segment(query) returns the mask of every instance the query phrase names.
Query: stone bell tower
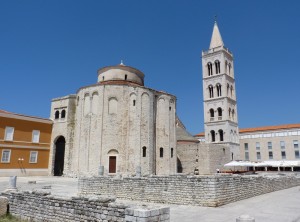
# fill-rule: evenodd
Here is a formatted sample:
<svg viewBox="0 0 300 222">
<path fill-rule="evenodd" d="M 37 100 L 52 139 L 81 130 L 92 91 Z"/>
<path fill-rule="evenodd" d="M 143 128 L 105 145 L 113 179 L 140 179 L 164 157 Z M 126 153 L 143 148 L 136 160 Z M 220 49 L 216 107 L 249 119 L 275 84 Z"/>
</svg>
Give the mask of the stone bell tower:
<svg viewBox="0 0 300 222">
<path fill-rule="evenodd" d="M 231 159 L 240 159 L 239 152 L 239 136 L 238 121 L 235 83 L 234 74 L 233 55 L 224 45 L 217 23 L 216 21 L 214 24 L 212 36 L 209 48 L 208 50 L 202 52 L 203 86 L 204 109 L 205 139 L 206 143 L 221 144 L 227 145 L 230 147 L 231 155 Z"/>
</svg>

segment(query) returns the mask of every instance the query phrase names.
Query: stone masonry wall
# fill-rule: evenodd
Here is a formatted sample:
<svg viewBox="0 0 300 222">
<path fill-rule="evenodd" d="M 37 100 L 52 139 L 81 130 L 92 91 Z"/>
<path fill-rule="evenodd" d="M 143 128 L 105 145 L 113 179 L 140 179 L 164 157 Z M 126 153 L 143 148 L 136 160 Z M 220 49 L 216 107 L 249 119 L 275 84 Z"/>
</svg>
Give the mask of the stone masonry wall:
<svg viewBox="0 0 300 222">
<path fill-rule="evenodd" d="M 10 213 L 24 220 L 33 221 L 50 221 L 57 222 L 61 221 L 65 222 L 82 221 L 92 221 L 115 222 L 113 221 L 122 222 L 141 221 L 145 222 L 156 221 L 169 222 L 170 207 L 153 207 L 142 206 L 144 207 L 131 206 L 115 202 L 115 198 L 103 197 L 93 197 L 89 198 L 81 197 L 58 197 L 52 196 L 48 193 L 39 191 L 26 191 L 24 192 L 20 192 L 2 193 L 1 195 L 8 198 L 9 202 Z"/>
<path fill-rule="evenodd" d="M 191 205 L 215 207 L 236 201 L 271 192 L 300 185 L 300 177 L 292 176 L 282 176 L 278 175 L 266 176 L 259 176 L 255 175 L 247 176 L 232 175 L 216 174 L 218 175 L 202 176 L 155 176 L 144 178 L 131 178 L 115 179 L 107 177 L 101 177 L 79 178 L 79 191 L 81 195 L 96 194 L 102 195 L 105 194 L 115 195 L 117 198 L 149 202 L 173 204 L 186 204 Z"/>
</svg>

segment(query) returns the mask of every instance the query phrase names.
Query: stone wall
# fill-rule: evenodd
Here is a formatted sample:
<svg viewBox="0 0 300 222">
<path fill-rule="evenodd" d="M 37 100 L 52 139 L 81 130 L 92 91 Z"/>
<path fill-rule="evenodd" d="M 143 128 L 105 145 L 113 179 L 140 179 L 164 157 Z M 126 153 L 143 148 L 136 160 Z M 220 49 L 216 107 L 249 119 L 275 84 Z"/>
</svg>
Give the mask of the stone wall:
<svg viewBox="0 0 300 222">
<path fill-rule="evenodd" d="M 24 220 L 33 221 L 52 221 L 56 222 L 61 221 L 65 222 L 82 221 L 101 221 L 105 222 L 112 221 L 110 222 L 116 221 L 120 222 L 124 221 L 128 222 L 135 221 L 142 221 L 146 222 L 151 221 L 159 221 L 168 222 L 170 210 L 168 207 L 149 207 L 145 206 L 141 207 L 135 206 L 131 206 L 124 204 L 115 202 L 115 198 L 103 197 L 93 197 L 89 198 L 81 197 L 58 197 L 52 196 L 48 193 L 39 191 L 34 191 L 30 192 L 26 191 L 27 192 L 19 192 L 3 193 L 0 195 L 7 197 L 9 201 L 10 213 Z"/>
<path fill-rule="evenodd" d="M 223 170 L 226 163 L 230 162 L 230 157 L 231 155 L 229 145 L 199 143 L 195 142 L 185 141 L 181 141 L 177 143 L 177 152 L 182 168 L 182 173 L 189 174 L 193 174 L 197 168 L 199 174 L 211 174 L 216 173 L 216 169 Z"/>
<path fill-rule="evenodd" d="M 291 176 L 276 175 L 268 176 L 262 176 L 254 175 L 248 176 L 232 175 L 216 174 L 218 175 L 202 176 L 155 176 L 144 178 L 131 178 L 115 179 L 107 177 L 101 177 L 79 178 L 79 191 L 81 195 L 96 194 L 102 195 L 107 194 L 114 195 L 118 198 L 148 202 L 175 204 L 186 204 L 191 205 L 215 207 L 233 202 L 263 194 L 300 185 L 300 177 L 295 175 Z"/>
</svg>

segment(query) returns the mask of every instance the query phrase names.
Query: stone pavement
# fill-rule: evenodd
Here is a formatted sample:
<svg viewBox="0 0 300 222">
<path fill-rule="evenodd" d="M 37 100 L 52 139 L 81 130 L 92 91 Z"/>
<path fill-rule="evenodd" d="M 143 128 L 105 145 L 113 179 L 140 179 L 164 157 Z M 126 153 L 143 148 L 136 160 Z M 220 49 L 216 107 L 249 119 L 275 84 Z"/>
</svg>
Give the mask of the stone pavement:
<svg viewBox="0 0 300 222">
<path fill-rule="evenodd" d="M 196 206 L 174 205 L 170 205 L 171 210 L 170 214 L 172 222 L 235 222 L 237 217 L 243 214 L 248 214 L 252 216 L 256 219 L 256 222 L 300 222 L 300 186 L 288 189 L 279 191 L 263 195 L 240 201 L 216 208 L 200 207 Z M 17 177 L 17 186 L 19 190 L 45 189 L 55 195 L 66 196 L 72 196 L 77 195 L 78 187 L 78 179 L 74 178 L 56 177 Z M 5 190 L 8 186 L 9 177 L 0 177 L 0 191 Z M 36 184 L 27 182 L 36 180 Z"/>
</svg>

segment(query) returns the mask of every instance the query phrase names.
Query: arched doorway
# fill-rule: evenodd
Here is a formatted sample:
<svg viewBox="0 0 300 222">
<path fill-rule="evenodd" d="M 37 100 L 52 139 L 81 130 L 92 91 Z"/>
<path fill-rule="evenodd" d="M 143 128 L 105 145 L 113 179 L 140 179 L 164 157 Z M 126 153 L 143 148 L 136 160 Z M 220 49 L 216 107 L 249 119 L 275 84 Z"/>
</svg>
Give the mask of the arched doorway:
<svg viewBox="0 0 300 222">
<path fill-rule="evenodd" d="M 109 160 L 108 165 L 109 173 L 116 173 L 117 171 L 117 158 L 118 154 L 119 154 L 117 150 L 113 149 L 109 151 L 108 154 L 108 159 L 109 157 L 108 162 Z"/>
<path fill-rule="evenodd" d="M 182 173 L 183 171 L 182 163 L 181 162 L 179 158 L 177 156 L 177 173 Z"/>
<path fill-rule="evenodd" d="M 64 165 L 65 146 L 65 138 L 62 136 L 61 136 L 56 140 L 55 145 L 55 151 L 54 168 L 54 176 L 61 176 L 63 175 Z"/>
</svg>

